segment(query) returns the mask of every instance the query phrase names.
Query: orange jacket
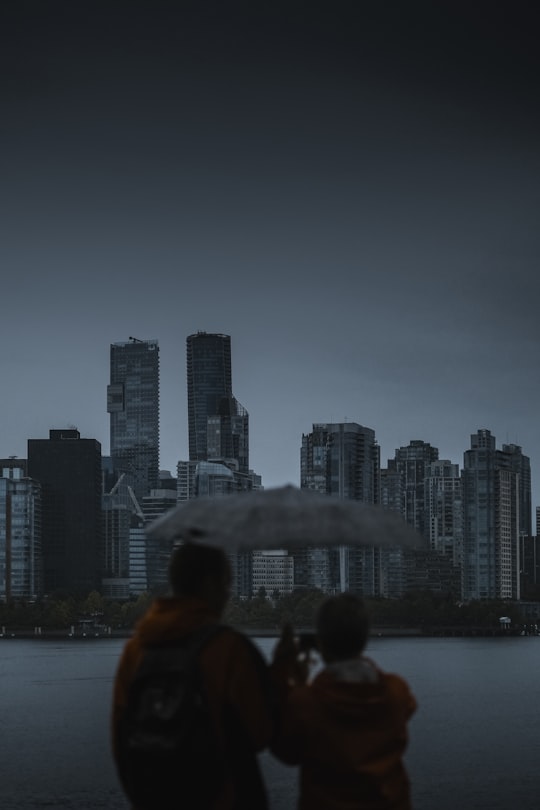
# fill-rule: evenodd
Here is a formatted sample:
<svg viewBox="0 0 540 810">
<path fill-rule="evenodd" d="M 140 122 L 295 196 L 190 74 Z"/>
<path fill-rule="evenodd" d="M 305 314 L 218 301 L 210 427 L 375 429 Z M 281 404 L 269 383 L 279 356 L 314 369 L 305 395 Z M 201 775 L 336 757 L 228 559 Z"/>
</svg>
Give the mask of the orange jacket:
<svg viewBox="0 0 540 810">
<path fill-rule="evenodd" d="M 231 772 L 215 804 L 215 810 L 265 809 L 267 805 L 265 792 L 255 754 L 268 746 L 272 732 L 272 711 L 267 680 L 267 668 L 260 653 L 246 637 L 227 627 L 209 641 L 200 653 L 200 666 L 206 686 L 210 710 L 215 721 L 216 733 L 231 764 Z M 163 598 L 156 600 L 137 626 L 133 637 L 126 643 L 118 665 L 113 690 L 112 713 L 112 745 L 115 761 L 118 766 L 118 732 L 131 678 L 144 653 L 145 645 L 173 641 L 206 624 L 218 622 L 218 617 L 212 614 L 205 602 L 194 598 Z M 235 717 L 235 744 L 231 741 L 230 726 L 225 727 L 224 714 Z"/>
<path fill-rule="evenodd" d="M 285 671 L 278 666 L 274 668 L 274 678 L 280 690 L 280 723 L 271 747 L 274 754 L 286 763 L 300 765 L 300 810 L 411 810 L 409 779 L 402 760 L 408 741 L 407 722 L 416 708 L 416 702 L 404 680 L 399 676 L 382 672 L 369 659 L 360 658 L 352 661 L 339 662 L 323 669 L 309 685 L 288 686 Z"/>
</svg>

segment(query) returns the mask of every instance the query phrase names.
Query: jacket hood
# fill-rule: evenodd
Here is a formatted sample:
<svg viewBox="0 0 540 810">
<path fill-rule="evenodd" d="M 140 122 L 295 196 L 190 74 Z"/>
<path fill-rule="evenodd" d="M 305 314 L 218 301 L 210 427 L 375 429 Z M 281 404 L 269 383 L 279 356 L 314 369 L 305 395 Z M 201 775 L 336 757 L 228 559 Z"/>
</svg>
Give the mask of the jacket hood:
<svg viewBox="0 0 540 810">
<path fill-rule="evenodd" d="M 375 664 L 368 658 L 362 656 L 357 658 L 343 660 L 331 663 L 326 666 L 326 672 L 332 675 L 337 681 L 353 683 L 376 683 L 380 678 L 380 674 Z"/>
<path fill-rule="evenodd" d="M 190 597 L 157 598 L 147 612 L 139 621 L 135 629 L 135 634 L 142 645 L 157 644 L 176 640 L 205 624 L 219 622 L 219 618 L 209 607 L 205 601 Z"/>
<path fill-rule="evenodd" d="M 337 662 L 326 666 L 313 681 L 313 686 L 317 691 L 320 701 L 327 704 L 339 715 L 349 718 L 353 717 L 364 722 L 368 722 L 373 718 L 380 718 L 386 714 L 392 702 L 390 698 L 388 682 L 374 663 L 365 657 Z"/>
</svg>

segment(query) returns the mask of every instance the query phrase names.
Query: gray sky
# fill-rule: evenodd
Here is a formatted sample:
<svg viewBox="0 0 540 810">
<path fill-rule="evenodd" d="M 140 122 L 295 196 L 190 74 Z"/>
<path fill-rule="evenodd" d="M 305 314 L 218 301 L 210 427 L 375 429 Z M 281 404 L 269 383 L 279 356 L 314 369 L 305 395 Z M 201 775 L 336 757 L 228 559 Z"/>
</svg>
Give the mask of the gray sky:
<svg viewBox="0 0 540 810">
<path fill-rule="evenodd" d="M 3 4 L 0 218 L 2 389 L 0 456 L 26 455 L 26 439 L 47 437 L 49 428 L 72 425 L 110 449 L 106 397 L 110 343 L 134 337 L 159 339 L 161 362 L 161 467 L 174 472 L 178 459 L 187 457 L 185 336 L 199 330 L 223 332 L 232 336 L 234 394 L 250 413 L 251 464 L 267 486 L 299 481 L 300 438 L 318 421 L 355 421 L 375 429 L 383 463 L 411 439 L 424 439 L 460 466 L 472 432 L 489 427 L 500 444 L 517 442 L 532 459 L 534 505 L 540 504 L 539 338 L 538 295 L 540 176 L 537 33 L 532 4 L 492 5 L 448 3 L 271 3 L 62 2 L 14 0 Z"/>
</svg>

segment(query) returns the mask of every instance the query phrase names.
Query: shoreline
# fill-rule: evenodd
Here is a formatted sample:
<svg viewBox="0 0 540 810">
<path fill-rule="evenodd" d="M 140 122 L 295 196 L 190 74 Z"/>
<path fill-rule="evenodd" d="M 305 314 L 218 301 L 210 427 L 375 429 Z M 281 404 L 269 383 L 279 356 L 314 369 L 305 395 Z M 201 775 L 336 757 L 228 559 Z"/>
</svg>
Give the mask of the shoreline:
<svg viewBox="0 0 540 810">
<path fill-rule="evenodd" d="M 516 637 L 540 634 L 535 632 L 528 633 L 524 631 L 522 626 L 508 629 L 464 626 L 460 627 L 373 627 L 369 635 L 370 639 L 383 638 L 413 638 L 424 637 L 429 638 L 472 637 Z M 132 630 L 118 630 L 91 632 L 70 632 L 66 630 L 44 630 L 38 627 L 39 631 L 22 629 L 7 630 L 0 634 L 0 641 L 4 640 L 8 641 L 12 639 L 44 641 L 49 640 L 80 640 L 89 641 L 97 639 L 102 640 L 128 640 L 132 635 Z M 271 638 L 279 638 L 281 630 L 276 628 L 249 628 L 237 626 L 233 628 L 250 637 Z M 312 633 L 314 628 L 302 627 L 297 627 L 295 633 Z"/>
</svg>

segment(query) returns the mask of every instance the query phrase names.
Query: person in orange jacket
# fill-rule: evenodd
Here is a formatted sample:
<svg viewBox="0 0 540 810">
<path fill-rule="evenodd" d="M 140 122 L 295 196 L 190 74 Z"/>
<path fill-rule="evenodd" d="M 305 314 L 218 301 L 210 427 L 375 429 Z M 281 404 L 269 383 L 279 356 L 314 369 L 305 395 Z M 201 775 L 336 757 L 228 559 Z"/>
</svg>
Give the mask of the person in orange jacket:
<svg viewBox="0 0 540 810">
<path fill-rule="evenodd" d="M 267 797 L 256 755 L 270 744 L 273 724 L 267 665 L 258 650 L 244 635 L 225 625 L 220 632 L 212 636 L 199 654 L 199 664 L 218 743 L 226 758 L 227 770 L 211 810 L 250 810 L 267 808 Z M 172 553 L 169 569 L 169 577 L 172 593 L 171 597 L 157 598 L 137 625 L 134 634 L 126 644 L 118 665 L 113 688 L 112 713 L 112 749 L 119 777 L 122 783 L 120 739 L 122 718 L 127 704 L 130 682 L 149 645 L 173 643 L 199 628 L 219 622 L 229 597 L 231 575 L 228 559 L 221 549 L 196 543 L 186 543 Z M 187 797 L 178 800 L 178 806 L 193 806 Z M 213 774 L 208 773 L 209 780 L 218 778 Z M 179 784 L 179 797 L 183 787 Z"/>
<path fill-rule="evenodd" d="M 300 766 L 299 810 L 411 810 L 410 783 L 402 760 L 408 741 L 407 723 L 418 706 L 407 684 L 400 676 L 383 672 L 374 662 L 362 654 L 367 641 L 369 623 L 363 599 L 348 592 L 327 599 L 320 608 L 317 619 L 316 643 L 325 665 L 310 684 L 308 680 L 309 661 L 301 651 L 290 626 L 285 626 L 271 665 L 272 677 L 280 697 L 279 723 L 271 747 L 273 754 L 287 764 Z"/>
</svg>

